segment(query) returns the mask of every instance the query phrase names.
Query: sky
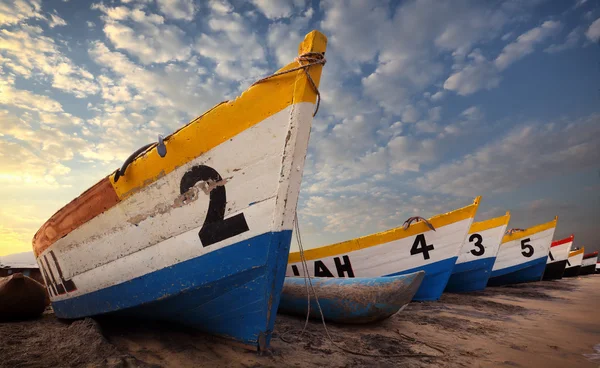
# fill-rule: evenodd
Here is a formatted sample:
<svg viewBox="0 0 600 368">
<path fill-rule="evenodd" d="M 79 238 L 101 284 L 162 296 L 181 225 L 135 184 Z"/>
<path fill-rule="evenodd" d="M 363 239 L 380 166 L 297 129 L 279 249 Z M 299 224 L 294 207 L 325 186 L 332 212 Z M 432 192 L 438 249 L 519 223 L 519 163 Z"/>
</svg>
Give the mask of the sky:
<svg viewBox="0 0 600 368">
<path fill-rule="evenodd" d="M 33 234 L 57 210 L 117 167 L 137 148 L 170 133 L 219 102 L 236 97 L 252 83 L 292 61 L 305 34 L 317 28 L 329 39 L 320 90 L 323 100 L 313 125 L 298 207 L 299 223 L 304 247 L 310 248 L 396 227 L 413 214 L 428 217 L 470 204 L 477 195 L 483 195 L 476 221 L 512 212 L 510 227 L 524 228 L 559 218 L 555 239 L 575 233 L 575 245 L 600 250 L 600 0 L 528 1 L 431 0 L 405 1 L 216 0 L 199 2 L 188 0 L 73 1 L 0 0 L 0 255 L 30 251 Z"/>
</svg>

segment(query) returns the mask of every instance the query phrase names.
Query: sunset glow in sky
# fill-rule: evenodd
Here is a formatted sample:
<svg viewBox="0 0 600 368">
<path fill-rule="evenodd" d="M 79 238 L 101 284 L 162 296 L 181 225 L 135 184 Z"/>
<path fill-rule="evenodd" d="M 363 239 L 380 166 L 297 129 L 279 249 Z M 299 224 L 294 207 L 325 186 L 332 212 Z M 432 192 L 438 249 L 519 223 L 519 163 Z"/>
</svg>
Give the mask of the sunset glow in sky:
<svg viewBox="0 0 600 368">
<path fill-rule="evenodd" d="M 137 148 L 175 130 L 219 102 L 236 97 L 253 82 L 293 60 L 300 40 L 313 28 L 328 36 L 327 60 L 320 89 L 323 100 L 312 130 L 298 211 L 304 244 L 309 248 L 399 226 L 410 215 L 430 216 L 470 204 L 477 195 L 484 196 L 476 221 L 512 212 L 510 227 L 524 228 L 559 217 L 555 239 L 575 233 L 575 245 L 600 250 L 600 2 L 591 0 L 547 1 L 410 0 L 406 1 L 214 0 L 210 1 L 174 0 L 81 1 L 0 0 L 0 255 L 30 251 L 33 234 L 58 209 L 119 166 Z"/>
</svg>

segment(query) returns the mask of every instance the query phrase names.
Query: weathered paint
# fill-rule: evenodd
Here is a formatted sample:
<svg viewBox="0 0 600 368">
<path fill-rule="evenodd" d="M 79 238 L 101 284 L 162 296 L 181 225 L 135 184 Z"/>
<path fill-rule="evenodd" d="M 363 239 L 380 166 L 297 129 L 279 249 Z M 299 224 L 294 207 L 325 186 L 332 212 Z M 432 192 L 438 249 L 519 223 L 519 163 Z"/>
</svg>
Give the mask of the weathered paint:
<svg viewBox="0 0 600 368">
<path fill-rule="evenodd" d="M 311 283 L 317 295 L 319 306 L 311 288 L 310 314 L 311 318 L 320 320 L 322 311 L 325 320 L 333 322 L 355 324 L 368 323 L 383 320 L 396 313 L 411 301 L 418 289 L 424 277 L 425 273 L 422 271 L 406 275 L 387 277 L 361 278 L 311 278 Z M 308 306 L 307 301 L 307 290 L 304 278 L 296 277 L 286 277 L 279 310 L 284 313 L 306 316 Z"/>
<path fill-rule="evenodd" d="M 355 277 L 375 277 L 405 274 L 422 270 L 426 271 L 425 278 L 414 300 L 434 300 L 439 298 L 447 283 L 461 246 L 470 227 L 481 199 L 477 197 L 472 205 L 429 219 L 437 231 L 433 231 L 423 222 L 414 223 L 406 230 L 401 227 L 332 245 L 304 251 L 308 266 L 310 276 Z M 290 253 L 286 276 L 303 276 L 299 253 Z"/>
<path fill-rule="evenodd" d="M 34 238 L 34 247 L 39 251 L 37 260 L 48 283 L 55 314 L 62 318 L 74 318 L 110 312 L 144 315 L 154 318 L 179 321 L 256 347 L 269 342 L 282 288 L 294 217 L 309 136 L 316 95 L 302 70 L 273 78 L 253 86 L 234 101 L 219 105 L 166 139 L 168 152 L 165 159 L 157 158 L 154 148 L 135 160 L 113 188 L 120 201 L 96 214 L 44 248 Z M 326 39 L 319 32 L 311 32 L 300 46 L 300 51 L 325 53 Z M 318 86 L 321 65 L 310 67 L 312 78 Z M 285 68 L 295 67 L 298 63 L 292 63 Z"/>
<path fill-rule="evenodd" d="M 470 292 L 482 290 L 486 287 L 488 280 L 491 275 L 492 269 L 510 218 L 510 213 L 508 212 L 502 216 L 473 224 L 462 246 L 456 263 L 453 270 L 445 291 L 454 292 Z"/>
<path fill-rule="evenodd" d="M 563 277 L 566 266 L 569 253 L 574 239 L 574 234 L 566 238 L 552 242 L 543 277 L 543 280 L 555 280 L 560 279 Z"/>
<path fill-rule="evenodd" d="M 543 274 L 558 217 L 552 221 L 532 227 L 519 232 L 515 232 L 504 236 L 492 270 L 492 274 L 489 280 L 488 284 L 494 286 L 521 282 L 538 281 L 542 279 Z"/>
</svg>

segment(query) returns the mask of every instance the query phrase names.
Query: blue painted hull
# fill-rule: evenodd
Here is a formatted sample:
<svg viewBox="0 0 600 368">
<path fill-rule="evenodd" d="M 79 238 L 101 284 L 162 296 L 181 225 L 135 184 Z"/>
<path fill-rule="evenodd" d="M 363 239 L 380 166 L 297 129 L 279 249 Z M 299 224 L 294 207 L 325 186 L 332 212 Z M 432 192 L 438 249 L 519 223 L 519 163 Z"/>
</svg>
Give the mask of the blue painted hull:
<svg viewBox="0 0 600 368">
<path fill-rule="evenodd" d="M 121 315 L 129 315 L 176 322 L 190 326 L 258 348 L 266 348 L 269 344 L 282 289 L 291 239 L 291 230 L 260 235 L 209 253 L 107 288 L 65 300 L 52 302 L 55 313 L 59 318 L 77 318 L 109 313 Z"/>
<path fill-rule="evenodd" d="M 542 278 L 546 265 L 547 257 L 543 257 L 535 260 L 492 272 L 492 275 L 488 282 L 488 286 L 497 286 L 520 283 L 540 281 Z"/>
<path fill-rule="evenodd" d="M 396 313 L 403 307 L 410 302 L 421 284 L 425 275 L 423 271 L 406 275 L 390 277 L 356 278 L 327 278 L 317 277 L 310 280 L 318 297 L 318 304 L 311 291 L 310 312 L 310 318 L 321 319 L 319 305 L 326 321 L 357 324 L 379 321 L 387 318 Z M 305 279 L 301 277 L 286 277 L 279 310 L 284 313 L 306 316 L 308 307 Z"/>
<path fill-rule="evenodd" d="M 496 257 L 490 257 L 482 259 L 468 262 L 455 265 L 447 285 L 445 291 L 457 293 L 464 292 L 472 292 L 484 290 L 492 273 L 492 270 Z"/>
<path fill-rule="evenodd" d="M 418 301 L 427 301 L 438 300 L 446 287 L 453 269 L 456 263 L 457 257 L 450 258 L 427 265 L 391 274 L 385 276 L 391 276 L 404 275 L 420 271 L 425 271 L 425 277 L 413 300 Z"/>
</svg>

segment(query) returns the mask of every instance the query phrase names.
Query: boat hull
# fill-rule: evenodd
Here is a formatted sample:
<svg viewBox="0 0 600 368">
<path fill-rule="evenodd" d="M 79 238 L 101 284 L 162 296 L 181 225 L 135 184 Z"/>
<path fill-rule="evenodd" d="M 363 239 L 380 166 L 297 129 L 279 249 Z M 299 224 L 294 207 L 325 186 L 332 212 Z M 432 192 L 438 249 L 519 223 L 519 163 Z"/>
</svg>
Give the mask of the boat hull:
<svg viewBox="0 0 600 368">
<path fill-rule="evenodd" d="M 564 277 L 575 277 L 580 275 L 581 266 L 573 266 L 575 267 L 566 268 L 564 273 L 563 276 Z"/>
<path fill-rule="evenodd" d="M 454 257 L 431 264 L 391 274 L 385 275 L 386 277 L 395 276 L 406 275 L 421 271 L 425 272 L 424 278 L 418 290 L 414 296 L 413 300 L 418 301 L 431 301 L 438 300 L 445 289 L 454 268 L 457 257 Z"/>
<path fill-rule="evenodd" d="M 318 298 L 318 305 L 311 290 L 310 317 L 314 319 L 320 319 L 322 310 L 324 319 L 331 322 L 353 324 L 359 324 L 375 322 L 388 318 L 399 311 L 412 300 L 424 277 L 425 273 L 423 271 L 401 276 L 368 278 L 310 278 Z M 279 309 L 282 313 L 306 316 L 307 312 L 307 291 L 304 277 L 286 277 Z"/>
<path fill-rule="evenodd" d="M 485 259 L 468 262 L 455 265 L 445 291 L 454 293 L 465 292 L 472 292 L 484 290 L 492 273 L 492 270 L 496 257 L 490 257 Z"/>
<path fill-rule="evenodd" d="M 580 269 L 579 275 L 587 275 L 595 273 L 595 265 L 593 264 L 591 265 L 582 266 Z"/>
<path fill-rule="evenodd" d="M 504 285 L 521 283 L 541 281 L 546 264 L 546 257 L 538 259 L 515 266 L 514 267 L 502 270 L 502 274 L 493 272 L 488 282 L 488 286 L 500 286 Z"/>
<path fill-rule="evenodd" d="M 543 276 L 543 280 L 555 280 L 562 279 L 566 269 L 567 261 L 565 258 L 564 260 L 551 263 L 547 264 L 545 268 Z"/>
<path fill-rule="evenodd" d="M 50 302 L 44 286 L 38 282 L 19 273 L 6 277 L 0 278 L 0 321 L 4 321 L 28 319 L 37 317 L 43 313 L 46 307 Z"/>
</svg>

